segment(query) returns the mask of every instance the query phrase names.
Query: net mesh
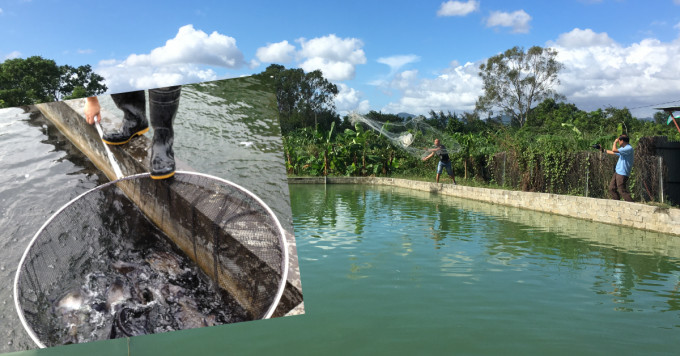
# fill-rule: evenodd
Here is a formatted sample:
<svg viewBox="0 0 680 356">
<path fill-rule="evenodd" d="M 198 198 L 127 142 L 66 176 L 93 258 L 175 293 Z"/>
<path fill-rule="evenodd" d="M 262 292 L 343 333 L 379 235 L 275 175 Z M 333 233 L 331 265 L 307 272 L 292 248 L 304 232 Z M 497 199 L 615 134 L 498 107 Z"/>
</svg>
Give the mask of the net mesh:
<svg viewBox="0 0 680 356">
<path fill-rule="evenodd" d="M 76 198 L 53 215 L 37 233 L 22 258 L 15 280 L 15 302 L 24 326 L 36 343 L 42 347 L 229 323 L 271 317 L 285 287 L 287 255 L 284 231 L 272 211 L 256 196 L 235 184 L 207 175 L 177 172 L 171 180 L 153 180 L 146 174 L 126 178 L 100 186 Z"/>
</svg>

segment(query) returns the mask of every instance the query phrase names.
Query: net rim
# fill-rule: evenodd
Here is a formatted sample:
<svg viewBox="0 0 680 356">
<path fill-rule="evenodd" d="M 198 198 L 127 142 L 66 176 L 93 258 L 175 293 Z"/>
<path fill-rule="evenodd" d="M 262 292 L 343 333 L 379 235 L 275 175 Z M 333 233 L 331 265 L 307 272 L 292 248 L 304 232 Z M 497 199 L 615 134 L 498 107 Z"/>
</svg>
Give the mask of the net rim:
<svg viewBox="0 0 680 356">
<path fill-rule="evenodd" d="M 100 190 L 110 185 L 123 181 L 147 177 L 152 175 L 148 172 L 120 178 L 103 184 L 88 190 L 69 201 L 54 213 L 45 222 L 35 234 L 27 246 L 18 264 L 13 285 L 13 293 L 15 308 L 22 324 L 35 344 L 42 349 L 47 347 L 36 334 L 33 329 L 28 323 L 25 317 L 19 301 L 19 280 L 23 266 L 31 249 L 44 229 L 64 210 L 75 202 L 91 192 Z M 289 261 L 288 243 L 286 237 L 286 232 L 273 210 L 259 197 L 247 189 L 235 183 L 222 178 L 203 173 L 186 171 L 176 171 L 175 175 L 194 175 L 216 180 L 240 190 L 260 204 L 273 219 L 279 232 L 279 241 L 283 249 L 282 254 L 283 254 L 281 263 L 282 271 L 278 289 L 274 299 L 264 316 L 259 319 L 270 319 L 279 303 L 285 289 L 288 277 Z"/>
</svg>

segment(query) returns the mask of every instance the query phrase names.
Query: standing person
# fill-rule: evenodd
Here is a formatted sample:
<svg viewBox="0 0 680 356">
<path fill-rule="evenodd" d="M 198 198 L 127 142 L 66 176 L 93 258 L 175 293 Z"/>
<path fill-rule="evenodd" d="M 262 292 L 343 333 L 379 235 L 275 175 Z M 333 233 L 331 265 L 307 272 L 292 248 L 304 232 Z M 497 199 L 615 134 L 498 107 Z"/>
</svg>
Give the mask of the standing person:
<svg viewBox="0 0 680 356">
<path fill-rule="evenodd" d="M 454 176 L 451 161 L 449 155 L 445 146 L 441 144 L 439 139 L 435 139 L 434 144 L 435 148 L 429 149 L 427 150 L 432 153 L 421 160 L 425 161 L 435 155 L 435 154 L 439 155 L 440 160 L 437 169 L 436 182 L 439 183 L 440 176 L 444 168 L 446 168 L 448 174 L 451 178 L 453 180 L 453 184 L 456 185 L 455 177 Z"/>
<path fill-rule="evenodd" d="M 173 147 L 174 135 L 173 124 L 179 105 L 179 100 L 181 92 L 181 86 L 174 86 L 149 90 L 150 121 L 154 131 L 152 143 L 150 165 L 151 179 L 164 179 L 172 177 L 175 172 L 175 164 Z M 146 107 L 144 90 L 110 95 L 116 105 L 124 114 L 123 123 L 118 131 L 105 134 L 102 138 L 104 142 L 110 145 L 121 145 L 127 143 L 135 136 L 142 135 L 148 131 L 149 125 L 146 116 Z M 88 97 L 84 111 L 86 120 L 90 124 L 101 120 L 100 112 L 101 108 L 97 97 Z"/>
<path fill-rule="evenodd" d="M 606 150 L 606 153 L 620 156 L 616 165 L 615 172 L 609 186 L 609 190 L 612 200 L 620 200 L 621 195 L 627 202 L 632 202 L 633 200 L 630 193 L 627 188 L 627 184 L 633 165 L 634 155 L 634 151 L 632 147 L 629 143 L 629 137 L 624 134 L 615 139 L 611 150 Z"/>
</svg>

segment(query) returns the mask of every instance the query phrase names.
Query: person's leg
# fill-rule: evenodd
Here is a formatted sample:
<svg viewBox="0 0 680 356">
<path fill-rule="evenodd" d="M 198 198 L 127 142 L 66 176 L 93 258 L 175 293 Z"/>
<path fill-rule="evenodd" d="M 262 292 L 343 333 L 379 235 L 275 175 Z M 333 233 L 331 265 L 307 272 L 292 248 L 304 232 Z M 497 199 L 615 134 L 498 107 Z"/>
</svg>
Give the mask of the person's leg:
<svg viewBox="0 0 680 356">
<path fill-rule="evenodd" d="M 628 202 L 632 202 L 633 200 L 630 193 L 627 188 L 628 180 L 629 177 L 620 175 L 617 174 L 617 185 L 619 194 L 623 197 L 624 200 Z"/>
<path fill-rule="evenodd" d="M 437 168 L 436 183 L 439 183 L 440 176 L 443 170 L 443 163 L 440 161 L 438 164 Z"/>
<path fill-rule="evenodd" d="M 617 191 L 617 183 L 616 178 L 617 174 L 615 173 L 612 178 L 609 185 L 609 191 L 611 198 L 612 199 L 616 200 L 620 200 L 620 197 Z"/>
<path fill-rule="evenodd" d="M 149 90 L 150 119 L 154 132 L 151 154 L 151 177 L 154 179 L 164 179 L 173 176 L 175 172 L 175 164 L 173 147 L 174 137 L 173 123 L 179 106 L 179 100 L 181 92 L 181 86 L 168 87 Z"/>
<path fill-rule="evenodd" d="M 124 114 L 123 123 L 119 131 L 108 133 L 102 137 L 103 141 L 110 145 L 120 145 L 129 142 L 134 136 L 141 135 L 147 132 L 149 128 L 148 122 L 146 116 L 145 96 L 144 91 L 133 91 L 124 93 L 112 94 L 111 97 L 115 104 Z"/>
<path fill-rule="evenodd" d="M 446 167 L 445 165 L 448 174 L 451 178 L 453 180 L 453 184 L 456 184 L 455 178 L 453 173 L 452 164 L 450 161 L 446 163 Z"/>
</svg>

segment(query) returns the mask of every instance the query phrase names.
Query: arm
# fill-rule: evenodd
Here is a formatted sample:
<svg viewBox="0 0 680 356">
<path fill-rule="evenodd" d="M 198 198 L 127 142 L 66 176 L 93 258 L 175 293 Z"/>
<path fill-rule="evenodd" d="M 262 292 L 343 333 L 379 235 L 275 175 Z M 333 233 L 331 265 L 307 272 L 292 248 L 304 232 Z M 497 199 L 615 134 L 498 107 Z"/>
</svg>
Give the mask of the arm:
<svg viewBox="0 0 680 356">
<path fill-rule="evenodd" d="M 425 161 L 430 158 L 434 155 L 434 152 L 430 153 L 427 157 L 422 158 L 423 161 Z"/>
<path fill-rule="evenodd" d="M 95 118 L 97 119 L 96 121 L 99 122 L 101 121 L 101 108 L 97 97 L 86 97 L 86 102 L 84 110 L 85 118 L 89 125 L 95 123 Z"/>
<path fill-rule="evenodd" d="M 619 153 L 617 152 L 619 152 L 617 147 L 618 139 L 613 142 L 612 148 L 613 149 L 604 151 L 608 154 L 612 154 L 614 155 Z"/>
</svg>

